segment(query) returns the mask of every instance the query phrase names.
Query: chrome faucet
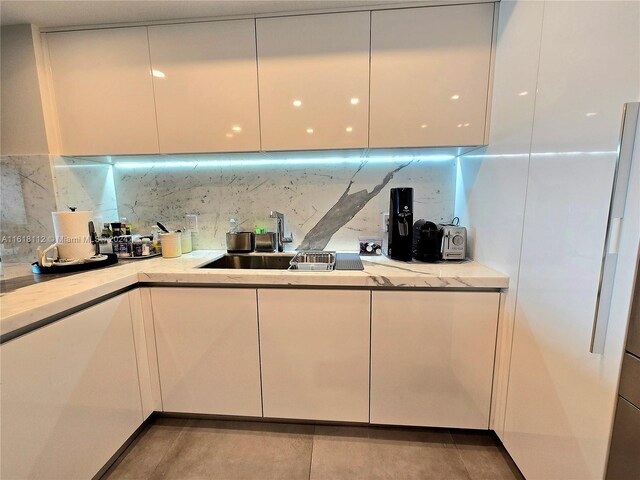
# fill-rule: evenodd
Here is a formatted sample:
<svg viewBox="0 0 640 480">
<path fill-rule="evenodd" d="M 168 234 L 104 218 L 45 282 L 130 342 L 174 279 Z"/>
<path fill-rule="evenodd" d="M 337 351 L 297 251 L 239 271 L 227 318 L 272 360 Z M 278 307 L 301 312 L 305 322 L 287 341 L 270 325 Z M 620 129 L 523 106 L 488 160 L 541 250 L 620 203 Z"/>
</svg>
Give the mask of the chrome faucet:
<svg viewBox="0 0 640 480">
<path fill-rule="evenodd" d="M 289 237 L 285 237 L 284 216 L 282 213 L 275 211 L 271 211 L 269 217 L 269 218 L 276 219 L 277 233 L 277 246 L 278 252 L 284 252 L 284 243 L 290 243 L 293 241 L 293 237 L 292 233 Z"/>
</svg>

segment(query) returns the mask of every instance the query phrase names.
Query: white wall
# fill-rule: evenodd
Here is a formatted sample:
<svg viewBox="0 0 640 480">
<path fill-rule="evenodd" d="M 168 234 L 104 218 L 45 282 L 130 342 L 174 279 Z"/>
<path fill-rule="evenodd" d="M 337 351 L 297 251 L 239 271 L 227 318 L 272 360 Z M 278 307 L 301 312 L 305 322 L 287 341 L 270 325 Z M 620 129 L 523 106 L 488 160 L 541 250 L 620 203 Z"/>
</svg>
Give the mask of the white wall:
<svg viewBox="0 0 640 480">
<path fill-rule="evenodd" d="M 514 2 L 502 1 L 490 147 L 480 156 L 472 154 L 460 159 L 456 211 L 472 230 L 476 259 L 513 276 L 501 324 L 502 346 L 507 347 L 512 326 L 513 342 L 510 360 L 508 347 L 500 350 L 496 388 L 494 427 L 527 479 L 603 478 L 626 319 L 623 314 L 611 319 L 604 356 L 588 353 L 601 254 L 623 103 L 640 99 L 640 2 Z M 508 393 L 505 387 L 508 365 Z M 529 93 L 520 97 L 518 90 Z"/>
<path fill-rule="evenodd" d="M 1 112 L 0 147 L 2 155 L 45 154 L 49 152 L 46 133 L 42 98 L 40 92 L 35 42 L 39 42 L 38 34 L 31 25 L 17 25 L 0 28 L 0 69 L 1 99 L 0 108 Z"/>
</svg>

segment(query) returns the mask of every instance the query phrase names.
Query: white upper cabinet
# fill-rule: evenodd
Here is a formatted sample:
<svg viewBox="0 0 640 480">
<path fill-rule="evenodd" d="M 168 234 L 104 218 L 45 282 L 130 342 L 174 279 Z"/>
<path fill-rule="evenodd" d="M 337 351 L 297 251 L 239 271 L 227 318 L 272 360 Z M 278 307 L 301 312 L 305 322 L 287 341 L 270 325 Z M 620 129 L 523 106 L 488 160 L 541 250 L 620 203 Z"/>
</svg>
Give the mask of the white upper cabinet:
<svg viewBox="0 0 640 480">
<path fill-rule="evenodd" d="M 149 27 L 149 41 L 157 115 L 157 120 L 160 149 L 162 153 L 258 151 L 260 146 L 255 30 L 254 20 L 237 20 L 187 24 L 153 26 Z"/>
<path fill-rule="evenodd" d="M 378 11 L 371 13 L 371 84 L 370 147 L 464 146 L 485 144 L 487 109 L 489 90 L 494 12 L 494 3 Z"/>
<path fill-rule="evenodd" d="M 364 148 L 368 146 L 369 62 L 370 12 L 357 12 L 260 19 L 256 20 L 257 35 L 262 145 L 263 150 L 290 150 L 348 148 Z"/>
<path fill-rule="evenodd" d="M 52 33 L 47 34 L 51 74 L 59 127 L 61 153 L 71 155 L 120 154 L 158 153 L 158 143 L 152 82 L 150 72 L 147 27 L 135 27 Z"/>
</svg>

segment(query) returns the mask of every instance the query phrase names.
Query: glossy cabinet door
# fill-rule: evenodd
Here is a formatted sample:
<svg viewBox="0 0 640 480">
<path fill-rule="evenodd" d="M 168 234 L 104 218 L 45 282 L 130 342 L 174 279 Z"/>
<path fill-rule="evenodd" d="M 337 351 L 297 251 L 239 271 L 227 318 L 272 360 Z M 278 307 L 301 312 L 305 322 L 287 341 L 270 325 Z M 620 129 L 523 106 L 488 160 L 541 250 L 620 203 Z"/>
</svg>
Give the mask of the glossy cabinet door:
<svg viewBox="0 0 640 480">
<path fill-rule="evenodd" d="M 149 41 L 157 115 L 159 143 L 161 153 L 259 151 L 260 144 L 255 28 L 254 20 L 237 20 L 184 24 L 149 26 Z"/>
<path fill-rule="evenodd" d="M 123 294 L 5 343 L 0 348 L 2 361 L 1 420 L 1 477 L 8 479 L 69 479 L 92 478 L 142 423 L 142 412 L 128 294 Z"/>
<path fill-rule="evenodd" d="M 262 416 L 256 296 L 256 289 L 172 288 L 155 288 L 151 291 L 163 411 L 170 412 L 255 416 Z"/>
<path fill-rule="evenodd" d="M 373 291 L 372 296 L 371 388 L 371 422 L 381 424 L 488 429 L 499 302 L 499 292 L 441 292 Z"/>
<path fill-rule="evenodd" d="M 158 142 L 146 27 L 133 27 L 50 33 L 46 34 L 51 72 L 51 78 L 60 134 L 60 154 L 71 155 L 129 154 L 158 153 Z"/>
<path fill-rule="evenodd" d="M 363 148 L 368 146 L 369 47 L 369 12 L 357 12 L 260 19 L 256 20 L 262 142 L 263 150 L 291 150 L 349 148 Z"/>
<path fill-rule="evenodd" d="M 640 2 L 545 2 L 541 28 L 542 33 L 530 159 L 506 413 L 504 444 L 526 478 L 532 480 L 555 478 L 588 480 L 604 478 L 622 356 L 632 294 L 640 234 L 640 137 L 637 133 L 625 211 L 616 248 L 617 266 L 603 354 L 589 353 L 616 158 L 619 145 L 623 102 L 640 101 L 640 32 L 638 25 Z"/>
<path fill-rule="evenodd" d="M 400 147 L 481 145 L 485 143 L 494 14 L 494 3 L 376 11 L 371 13 L 371 56 L 370 147 Z"/>
<path fill-rule="evenodd" d="M 264 412 L 264 417 L 338 421 L 369 422 L 369 357 L 370 323 L 370 291 L 363 291 L 298 289 L 294 290 L 272 289 L 259 289 L 260 338 Z"/>
</svg>

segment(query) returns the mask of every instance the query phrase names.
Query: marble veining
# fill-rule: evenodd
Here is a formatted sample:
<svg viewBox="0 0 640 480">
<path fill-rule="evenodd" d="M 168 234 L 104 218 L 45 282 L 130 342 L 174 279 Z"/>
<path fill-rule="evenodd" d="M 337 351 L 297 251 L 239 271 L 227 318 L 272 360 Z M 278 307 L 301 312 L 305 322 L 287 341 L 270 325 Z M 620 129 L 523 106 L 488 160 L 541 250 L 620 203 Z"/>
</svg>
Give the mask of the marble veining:
<svg viewBox="0 0 640 480">
<path fill-rule="evenodd" d="M 28 286 L 5 293 L 0 304 L 0 332 L 4 334 L 74 307 L 125 287 L 137 284 L 152 284 L 227 286 L 249 286 L 258 287 L 283 286 L 300 287 L 409 288 L 470 288 L 491 289 L 508 288 L 509 277 L 475 262 L 448 264 L 402 263 L 383 257 L 373 257 L 363 262 L 365 269 L 361 271 L 306 272 L 282 270 L 238 270 L 197 268 L 222 256 L 225 252 L 200 250 L 174 259 L 154 258 L 146 260 L 122 262 L 115 266 L 74 275 Z M 29 265 L 25 265 L 23 270 L 14 272 L 16 276 L 24 275 Z"/>
<path fill-rule="evenodd" d="M 293 233 L 294 242 L 286 248 L 324 248 L 336 250 L 358 250 L 358 236 L 383 236 L 382 214 L 388 210 L 390 188 L 406 186 L 415 188 L 414 208 L 416 217 L 437 221 L 450 221 L 454 211 L 456 161 L 375 163 L 364 160 L 359 164 L 304 165 L 252 167 L 235 166 L 215 167 L 197 163 L 189 168 L 166 166 L 151 161 L 148 167 L 126 168 L 113 167 L 119 214 L 128 218 L 139 231 L 146 231 L 159 220 L 173 228 L 182 228 L 185 214 L 198 213 L 199 232 L 194 235 L 194 248 L 225 249 L 225 234 L 229 227 L 229 218 L 235 218 L 240 228 L 250 231 L 257 227 L 275 230 L 274 221 L 268 218 L 270 209 L 285 213 L 286 233 Z"/>
<path fill-rule="evenodd" d="M 408 166 L 412 162 L 408 162 L 399 166 L 386 174 L 380 183 L 374 186 L 370 193 L 365 189 L 352 193 L 350 191 L 353 185 L 355 176 L 360 172 L 364 165 L 360 166 L 350 181 L 346 189 L 339 199 L 311 229 L 306 235 L 297 250 L 323 250 L 336 232 L 354 218 L 356 214 L 362 210 L 370 200 L 377 196 L 382 190 L 391 180 L 396 173 Z"/>
<path fill-rule="evenodd" d="M 26 156 L 0 156 L 0 188 L 2 197 L 0 215 L 0 256 L 3 262 L 12 261 L 31 261 L 35 258 L 37 246 L 49 243 L 53 238 L 53 227 L 51 219 L 51 212 L 56 210 L 54 190 L 54 182 L 48 155 L 30 155 Z"/>
<path fill-rule="evenodd" d="M 70 207 L 76 207 L 80 210 L 88 210 L 93 212 L 93 218 L 98 231 L 104 222 L 113 222 L 119 219 L 113 175 L 113 167 L 108 164 L 96 162 L 85 158 L 52 156 L 56 202 L 59 210 L 64 210 Z"/>
<path fill-rule="evenodd" d="M 134 158 L 137 168 L 120 168 L 119 164 L 127 157 L 118 158 L 114 166 L 110 157 L 90 158 L 34 155 L 2 157 L 2 187 L 3 193 L 1 230 L 4 235 L 23 238 L 38 236 L 44 239 L 54 236 L 50 212 L 74 206 L 84 210 L 93 210 L 96 225 L 126 216 L 136 232 L 147 233 L 158 220 L 175 229 L 184 227 L 185 214 L 198 214 L 199 231 L 193 237 L 195 249 L 223 249 L 230 218 L 235 218 L 240 229 L 251 230 L 260 227 L 275 231 L 275 221 L 267 217 L 272 209 L 285 213 L 286 234 L 293 234 L 294 241 L 287 249 L 323 248 L 337 250 L 357 250 L 359 236 L 383 236 L 382 214 L 388 210 L 389 188 L 404 186 L 414 188 L 414 217 L 441 222 L 450 220 L 454 210 L 456 170 L 456 160 L 425 161 L 399 160 L 380 163 L 359 157 L 356 163 L 304 164 L 296 163 L 274 166 L 254 164 L 250 167 L 229 160 L 225 166 L 212 165 L 195 157 L 189 167 L 164 165 L 158 156 Z M 5 241 L 0 252 L 4 262 L 34 261 L 37 243 Z"/>
</svg>

